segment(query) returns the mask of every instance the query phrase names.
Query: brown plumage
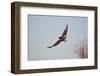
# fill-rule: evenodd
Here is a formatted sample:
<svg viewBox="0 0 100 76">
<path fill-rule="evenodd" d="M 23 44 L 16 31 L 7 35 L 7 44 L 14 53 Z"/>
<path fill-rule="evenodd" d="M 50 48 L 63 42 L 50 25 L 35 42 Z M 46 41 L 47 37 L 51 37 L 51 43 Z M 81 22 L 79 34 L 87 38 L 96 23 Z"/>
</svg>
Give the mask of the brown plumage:
<svg viewBox="0 0 100 76">
<path fill-rule="evenodd" d="M 65 38 L 66 40 L 68 29 L 68 23 L 64 31 L 60 37 L 58 39 L 53 45 L 48 47 L 49 48 L 51 48 L 58 45 L 59 44 L 64 41 L 66 41 Z"/>
</svg>

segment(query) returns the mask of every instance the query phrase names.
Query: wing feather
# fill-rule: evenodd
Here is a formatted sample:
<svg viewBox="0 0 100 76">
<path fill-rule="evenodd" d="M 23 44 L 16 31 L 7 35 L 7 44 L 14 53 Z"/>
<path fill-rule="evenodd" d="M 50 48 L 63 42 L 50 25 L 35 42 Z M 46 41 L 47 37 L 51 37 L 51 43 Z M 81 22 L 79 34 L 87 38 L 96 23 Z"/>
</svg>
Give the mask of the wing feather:
<svg viewBox="0 0 100 76">
<path fill-rule="evenodd" d="M 57 40 L 59 41 L 56 41 L 53 45 L 48 47 L 49 48 L 51 48 L 58 45 L 59 43 L 60 45 L 61 40 Z"/>
<path fill-rule="evenodd" d="M 63 32 L 61 37 L 63 37 L 67 34 L 68 30 L 68 23 L 64 31 L 65 32 Z"/>
</svg>

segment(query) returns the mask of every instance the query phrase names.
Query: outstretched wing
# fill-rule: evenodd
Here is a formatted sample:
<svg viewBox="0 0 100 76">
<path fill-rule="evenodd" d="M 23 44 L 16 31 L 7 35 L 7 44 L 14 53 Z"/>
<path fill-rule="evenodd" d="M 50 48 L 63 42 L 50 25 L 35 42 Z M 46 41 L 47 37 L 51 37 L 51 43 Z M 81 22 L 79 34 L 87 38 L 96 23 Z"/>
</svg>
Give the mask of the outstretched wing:
<svg viewBox="0 0 100 76">
<path fill-rule="evenodd" d="M 64 31 L 65 32 L 63 32 L 61 37 L 63 37 L 67 34 L 68 30 L 68 23 Z"/>
<path fill-rule="evenodd" d="M 56 41 L 53 45 L 48 47 L 49 48 L 51 48 L 58 45 L 59 43 L 60 45 L 61 40 L 57 40 L 59 41 Z"/>
</svg>

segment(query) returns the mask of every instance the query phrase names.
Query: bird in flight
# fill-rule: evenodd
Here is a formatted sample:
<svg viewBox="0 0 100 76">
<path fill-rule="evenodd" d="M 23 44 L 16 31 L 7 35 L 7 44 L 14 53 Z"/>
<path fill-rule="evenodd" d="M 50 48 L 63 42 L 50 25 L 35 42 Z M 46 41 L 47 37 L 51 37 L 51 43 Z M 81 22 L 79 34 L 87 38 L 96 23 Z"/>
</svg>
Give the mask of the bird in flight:
<svg viewBox="0 0 100 76">
<path fill-rule="evenodd" d="M 48 47 L 49 48 L 50 48 L 54 47 L 58 45 L 62 42 L 64 41 L 65 43 L 66 39 L 68 30 L 68 25 L 67 23 L 65 30 L 64 28 L 64 32 L 62 34 L 54 44 Z"/>
</svg>

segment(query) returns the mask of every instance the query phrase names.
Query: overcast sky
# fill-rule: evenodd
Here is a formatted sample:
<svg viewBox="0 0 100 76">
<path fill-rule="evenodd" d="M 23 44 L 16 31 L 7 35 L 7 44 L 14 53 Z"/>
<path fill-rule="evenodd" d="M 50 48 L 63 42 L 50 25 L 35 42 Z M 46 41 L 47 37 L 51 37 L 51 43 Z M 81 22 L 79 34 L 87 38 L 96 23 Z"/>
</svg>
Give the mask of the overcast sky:
<svg viewBox="0 0 100 76">
<path fill-rule="evenodd" d="M 74 59 L 79 58 L 77 54 L 75 52 L 75 48 L 77 48 L 77 45 L 80 45 L 80 42 L 83 41 L 87 40 L 88 36 L 88 18 L 86 17 L 80 17 L 58 16 L 45 16 L 39 15 L 41 16 L 37 15 L 29 15 L 28 18 L 28 32 L 29 30 L 28 35 L 29 35 L 28 39 L 29 43 L 28 48 L 28 60 L 44 60 L 61 59 Z M 46 48 L 51 45 L 58 40 L 58 37 L 61 36 L 61 35 L 65 28 L 68 23 L 68 31 L 67 38 L 67 42 L 63 42 L 57 46 L 52 48 Z"/>
</svg>

